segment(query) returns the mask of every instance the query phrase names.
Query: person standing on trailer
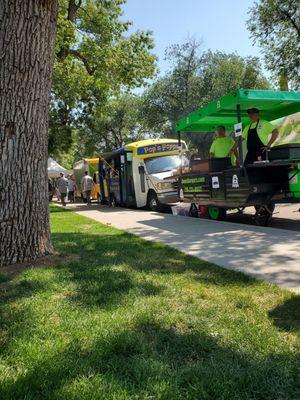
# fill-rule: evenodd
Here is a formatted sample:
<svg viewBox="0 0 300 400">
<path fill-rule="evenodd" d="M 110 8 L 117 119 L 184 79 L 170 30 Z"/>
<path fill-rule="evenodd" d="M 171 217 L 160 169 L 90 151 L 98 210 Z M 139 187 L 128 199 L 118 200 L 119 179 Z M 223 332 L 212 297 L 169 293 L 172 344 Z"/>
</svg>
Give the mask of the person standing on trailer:
<svg viewBox="0 0 300 400">
<path fill-rule="evenodd" d="M 225 126 L 221 125 L 217 127 L 217 136 L 214 140 L 210 148 L 210 158 L 218 158 L 231 157 L 235 152 L 236 154 L 236 148 L 235 141 L 232 137 L 226 136 L 226 131 Z"/>
<path fill-rule="evenodd" d="M 259 110 L 256 108 L 251 108 L 247 110 L 251 122 L 243 131 L 243 139 L 247 141 L 247 154 L 245 159 L 244 164 L 251 164 L 255 161 L 267 160 L 267 153 L 270 149 L 272 145 L 278 137 L 279 133 L 276 127 L 269 122 L 265 120 L 260 119 Z M 269 135 L 272 137 L 269 140 Z"/>
<path fill-rule="evenodd" d="M 91 193 L 93 188 L 94 182 L 92 177 L 90 175 L 89 177 L 88 171 L 85 171 L 85 174 L 81 181 L 81 187 L 83 194 L 87 201 L 87 205 L 90 205 L 91 203 Z"/>
</svg>

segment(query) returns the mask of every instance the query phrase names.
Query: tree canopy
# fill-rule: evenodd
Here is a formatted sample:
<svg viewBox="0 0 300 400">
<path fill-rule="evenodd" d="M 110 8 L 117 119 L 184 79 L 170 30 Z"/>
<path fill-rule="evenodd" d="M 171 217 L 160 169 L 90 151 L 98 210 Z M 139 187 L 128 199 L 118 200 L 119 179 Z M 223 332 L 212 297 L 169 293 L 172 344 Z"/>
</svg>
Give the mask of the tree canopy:
<svg viewBox="0 0 300 400">
<path fill-rule="evenodd" d="M 95 106 L 105 105 L 109 98 L 118 94 L 122 91 L 142 86 L 147 78 L 152 77 L 155 71 L 155 61 L 156 57 L 152 54 L 153 42 L 150 31 L 138 31 L 129 33 L 131 23 L 126 21 L 122 20 L 122 6 L 126 0 L 60 0 L 56 41 L 56 55 L 52 91 L 50 118 L 49 152 L 55 155 L 68 150 L 72 144 L 74 123 L 82 120 L 93 111 Z"/>
<path fill-rule="evenodd" d="M 143 96 L 141 111 L 141 119 L 149 131 L 162 133 L 169 136 L 174 134 L 177 119 L 188 113 L 233 90 L 241 88 L 258 89 L 269 89 L 270 85 L 262 73 L 258 58 L 248 57 L 243 58 L 234 53 L 227 54 L 222 52 L 201 51 L 201 45 L 192 39 L 181 45 L 171 46 L 166 53 L 166 58 L 170 63 L 171 67 L 165 76 L 159 77 Z M 201 135 L 189 134 L 193 147 L 199 147 L 206 141 L 211 141 L 211 135 Z"/>
<path fill-rule="evenodd" d="M 277 76 L 277 81 L 282 84 L 286 81 L 289 82 L 291 88 L 297 90 L 300 86 L 300 60 L 299 56 L 300 50 L 300 11 L 299 0 L 260 0 L 255 2 L 249 11 L 249 18 L 247 22 L 248 28 L 254 41 L 261 47 L 264 53 L 266 64 L 270 71 Z"/>
<path fill-rule="evenodd" d="M 139 95 L 123 94 L 120 96 L 110 99 L 105 106 L 96 106 L 81 128 L 83 132 L 81 136 L 83 142 L 82 143 L 87 154 L 93 154 L 99 152 L 111 151 L 129 142 L 143 139 L 147 134 L 140 123 L 140 117 L 139 112 L 141 99 Z"/>
</svg>

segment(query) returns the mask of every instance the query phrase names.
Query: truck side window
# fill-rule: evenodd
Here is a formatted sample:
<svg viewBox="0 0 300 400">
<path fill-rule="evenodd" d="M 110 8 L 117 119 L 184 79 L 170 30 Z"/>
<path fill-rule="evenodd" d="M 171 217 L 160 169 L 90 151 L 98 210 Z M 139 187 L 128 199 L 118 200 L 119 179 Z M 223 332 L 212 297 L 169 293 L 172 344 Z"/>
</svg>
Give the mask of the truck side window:
<svg viewBox="0 0 300 400">
<path fill-rule="evenodd" d="M 143 165 L 142 165 L 138 167 L 140 178 L 141 192 L 144 193 L 145 193 L 145 169 Z"/>
</svg>

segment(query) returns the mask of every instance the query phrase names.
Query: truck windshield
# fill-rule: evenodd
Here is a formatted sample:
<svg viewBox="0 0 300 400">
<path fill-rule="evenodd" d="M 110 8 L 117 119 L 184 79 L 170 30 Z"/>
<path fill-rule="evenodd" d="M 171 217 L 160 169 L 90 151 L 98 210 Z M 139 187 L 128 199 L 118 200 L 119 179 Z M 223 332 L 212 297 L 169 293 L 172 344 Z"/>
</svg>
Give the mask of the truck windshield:
<svg viewBox="0 0 300 400">
<path fill-rule="evenodd" d="M 146 165 L 147 171 L 149 174 L 153 174 L 161 172 L 165 172 L 177 169 L 179 167 L 180 161 L 180 157 L 177 155 L 170 155 L 168 156 L 163 156 L 145 159 L 145 163 Z M 183 166 L 187 166 L 188 164 L 188 160 L 183 154 L 182 159 Z"/>
</svg>

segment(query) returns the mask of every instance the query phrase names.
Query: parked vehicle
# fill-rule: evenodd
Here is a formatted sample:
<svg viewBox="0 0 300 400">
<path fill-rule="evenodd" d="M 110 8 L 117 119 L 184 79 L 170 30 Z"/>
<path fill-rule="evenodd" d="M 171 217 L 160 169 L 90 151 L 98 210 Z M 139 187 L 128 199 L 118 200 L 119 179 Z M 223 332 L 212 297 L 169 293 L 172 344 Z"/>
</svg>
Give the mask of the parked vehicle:
<svg viewBox="0 0 300 400">
<path fill-rule="evenodd" d="M 178 201 L 178 194 L 176 189 L 174 189 L 172 183 L 176 180 L 170 175 L 178 173 L 178 169 L 181 164 L 187 165 L 188 161 L 185 155 L 187 148 L 185 142 L 182 142 L 179 149 L 177 139 L 149 139 L 128 144 L 109 154 L 105 155 L 99 159 L 99 183 L 102 203 L 106 203 L 117 206 L 136 207 L 138 208 L 147 207 L 152 210 L 161 211 L 168 206 Z"/>
</svg>

